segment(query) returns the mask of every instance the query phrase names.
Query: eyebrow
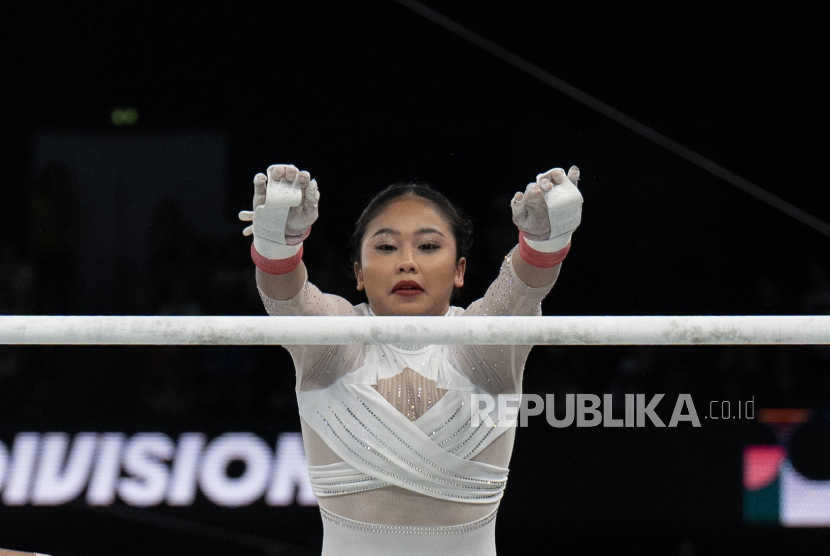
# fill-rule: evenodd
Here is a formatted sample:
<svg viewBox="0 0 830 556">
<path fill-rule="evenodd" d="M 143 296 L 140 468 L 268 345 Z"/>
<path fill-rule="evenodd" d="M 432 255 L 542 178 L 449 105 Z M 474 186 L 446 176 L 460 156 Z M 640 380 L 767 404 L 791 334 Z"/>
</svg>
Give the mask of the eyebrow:
<svg viewBox="0 0 830 556">
<path fill-rule="evenodd" d="M 444 237 L 444 234 L 439 231 L 439 230 L 431 228 L 422 228 L 417 230 L 416 230 L 415 234 L 418 235 L 432 234 L 436 234 Z M 374 233 L 372 237 L 384 234 L 401 235 L 400 231 L 389 228 L 383 228 Z"/>
</svg>

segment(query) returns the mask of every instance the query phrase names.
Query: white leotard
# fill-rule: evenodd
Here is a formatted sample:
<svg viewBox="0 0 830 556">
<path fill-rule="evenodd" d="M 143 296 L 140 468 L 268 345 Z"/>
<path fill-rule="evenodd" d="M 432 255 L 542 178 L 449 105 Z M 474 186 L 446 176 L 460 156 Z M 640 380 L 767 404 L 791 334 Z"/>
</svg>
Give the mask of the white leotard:
<svg viewBox="0 0 830 556">
<path fill-rule="evenodd" d="M 505 487 L 516 428 L 471 424 L 471 394 L 521 395 L 522 372 L 530 346 L 416 345 L 352 345 L 348 346 L 286 346 L 292 356 L 297 373 L 296 389 L 311 482 L 318 499 L 324 526 L 324 555 L 358 553 L 364 556 L 379 554 L 423 555 L 425 549 L 448 550 L 458 556 L 495 554 L 494 536 L 496 511 Z M 496 280 L 483 297 L 464 310 L 452 306 L 445 317 L 487 315 L 541 315 L 541 302 L 553 286 L 530 288 L 517 277 L 508 254 Z M 261 294 L 269 315 L 371 315 L 368 304 L 353 306 L 340 297 L 325 294 L 308 282 L 298 295 L 289 300 L 275 300 Z M 498 425 L 496 411 L 491 418 Z"/>
</svg>

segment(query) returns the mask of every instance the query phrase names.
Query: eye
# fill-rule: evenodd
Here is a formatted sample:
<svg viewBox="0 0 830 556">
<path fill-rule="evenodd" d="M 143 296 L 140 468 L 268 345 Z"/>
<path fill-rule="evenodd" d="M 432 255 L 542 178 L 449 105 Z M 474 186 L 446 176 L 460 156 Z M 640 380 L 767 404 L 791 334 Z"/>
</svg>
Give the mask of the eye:
<svg viewBox="0 0 830 556">
<path fill-rule="evenodd" d="M 423 250 L 427 251 L 440 249 L 441 246 L 439 244 L 431 242 L 430 242 L 422 244 L 418 247 L 422 250 Z"/>
<path fill-rule="evenodd" d="M 377 245 L 376 245 L 375 249 L 382 251 L 391 251 L 395 250 L 395 246 L 394 246 L 390 244 L 379 244 Z"/>
</svg>

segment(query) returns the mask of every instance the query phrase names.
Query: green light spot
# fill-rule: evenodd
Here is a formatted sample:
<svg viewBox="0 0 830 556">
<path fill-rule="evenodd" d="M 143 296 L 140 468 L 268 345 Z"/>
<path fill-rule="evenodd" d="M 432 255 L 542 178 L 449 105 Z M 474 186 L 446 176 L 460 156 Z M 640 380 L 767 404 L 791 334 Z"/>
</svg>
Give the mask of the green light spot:
<svg viewBox="0 0 830 556">
<path fill-rule="evenodd" d="M 117 126 L 133 125 L 137 123 L 138 119 L 138 113 L 136 109 L 132 108 L 114 108 L 111 113 L 111 122 Z"/>
</svg>

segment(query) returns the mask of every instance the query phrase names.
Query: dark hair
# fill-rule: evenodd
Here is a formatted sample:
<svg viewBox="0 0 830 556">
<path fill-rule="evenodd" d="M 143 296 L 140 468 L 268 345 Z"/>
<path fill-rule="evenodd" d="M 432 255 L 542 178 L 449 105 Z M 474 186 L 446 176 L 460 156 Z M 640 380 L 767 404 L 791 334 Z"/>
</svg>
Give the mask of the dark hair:
<svg viewBox="0 0 830 556">
<path fill-rule="evenodd" d="M 395 200 L 405 196 L 417 196 L 432 202 L 435 207 L 449 222 L 456 242 L 456 261 L 467 256 L 472 245 L 473 233 L 473 220 L 462 210 L 457 208 L 441 193 L 431 188 L 428 184 L 420 183 L 398 183 L 389 186 L 374 196 L 370 201 L 356 222 L 354 231 L 350 239 L 351 263 L 360 262 L 362 240 L 371 221 L 384 209 Z"/>
</svg>

